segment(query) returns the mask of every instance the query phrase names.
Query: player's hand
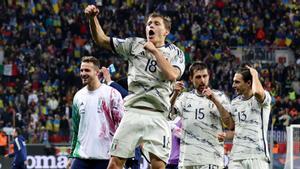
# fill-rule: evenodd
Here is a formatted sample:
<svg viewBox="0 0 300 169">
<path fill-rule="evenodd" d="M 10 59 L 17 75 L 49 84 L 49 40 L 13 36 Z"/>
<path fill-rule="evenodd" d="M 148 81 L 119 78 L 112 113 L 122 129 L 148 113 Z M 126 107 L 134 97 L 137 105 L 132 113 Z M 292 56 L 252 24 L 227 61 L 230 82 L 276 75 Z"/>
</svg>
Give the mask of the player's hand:
<svg viewBox="0 0 300 169">
<path fill-rule="evenodd" d="M 211 100 L 214 99 L 214 95 L 212 91 L 208 86 L 207 88 L 202 91 L 202 94 L 207 97 L 207 98 Z"/>
<path fill-rule="evenodd" d="M 5 154 L 4 157 L 9 157 L 9 154 Z"/>
<path fill-rule="evenodd" d="M 108 83 L 112 81 L 111 78 L 111 76 L 108 69 L 109 68 L 103 67 L 102 66 L 101 70 L 103 74 L 104 80 L 105 78 L 106 83 Z"/>
<path fill-rule="evenodd" d="M 71 169 L 72 164 L 73 160 L 74 159 L 70 158 L 69 159 L 67 163 L 66 169 Z"/>
<path fill-rule="evenodd" d="M 250 72 L 251 75 L 254 76 L 258 76 L 258 74 L 257 70 L 247 65 L 246 64 L 246 68 L 248 68 Z"/>
<path fill-rule="evenodd" d="M 181 93 L 184 88 L 184 82 L 182 81 L 176 81 L 174 88 L 174 92 L 178 94 Z"/>
<path fill-rule="evenodd" d="M 145 49 L 151 52 L 152 53 L 154 53 L 158 51 L 158 50 L 151 41 L 147 41 L 144 45 L 144 49 Z"/>
<path fill-rule="evenodd" d="M 179 127 L 177 126 L 176 125 L 172 131 L 172 133 L 175 137 L 180 138 L 182 137 L 182 129 Z"/>
<path fill-rule="evenodd" d="M 219 142 L 223 142 L 224 141 L 226 137 L 226 133 L 224 132 L 220 133 L 219 134 L 218 132 L 217 137 L 219 141 Z"/>
<path fill-rule="evenodd" d="M 92 18 L 93 18 L 99 14 L 99 9 L 94 5 L 89 5 L 85 8 L 84 12 L 87 17 Z"/>
</svg>

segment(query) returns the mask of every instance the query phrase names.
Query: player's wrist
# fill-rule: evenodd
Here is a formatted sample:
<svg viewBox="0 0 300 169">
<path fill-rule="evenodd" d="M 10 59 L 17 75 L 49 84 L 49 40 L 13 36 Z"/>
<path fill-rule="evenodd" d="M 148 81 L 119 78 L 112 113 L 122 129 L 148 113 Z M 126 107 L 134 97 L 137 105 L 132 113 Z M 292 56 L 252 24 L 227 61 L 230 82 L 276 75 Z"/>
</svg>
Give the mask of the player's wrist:
<svg viewBox="0 0 300 169">
<path fill-rule="evenodd" d="M 97 15 L 91 15 L 93 16 L 88 16 L 88 18 L 90 22 L 94 22 L 94 21 L 97 17 Z"/>
<path fill-rule="evenodd" d="M 209 96 L 206 97 L 214 103 L 218 102 L 217 101 L 217 100 L 213 94 Z"/>
<path fill-rule="evenodd" d="M 155 48 L 156 49 L 152 49 L 150 52 L 156 56 L 159 54 L 159 50 Z"/>
</svg>

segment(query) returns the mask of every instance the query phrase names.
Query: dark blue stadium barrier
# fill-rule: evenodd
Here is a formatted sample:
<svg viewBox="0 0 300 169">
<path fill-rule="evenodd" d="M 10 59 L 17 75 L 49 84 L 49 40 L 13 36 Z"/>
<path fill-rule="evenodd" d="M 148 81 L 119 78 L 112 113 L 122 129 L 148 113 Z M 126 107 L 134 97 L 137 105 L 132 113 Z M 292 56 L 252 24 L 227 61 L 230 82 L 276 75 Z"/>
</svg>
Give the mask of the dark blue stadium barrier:
<svg viewBox="0 0 300 169">
<path fill-rule="evenodd" d="M 28 154 L 27 159 L 28 164 L 27 167 L 29 169 L 59 169 L 66 168 L 66 167 L 68 160 L 67 154 L 68 155 L 70 149 L 68 145 L 47 145 L 39 144 L 37 145 L 27 145 L 27 150 Z M 11 168 L 12 160 L 12 159 L 1 157 L 0 160 L 0 169 L 7 169 Z"/>
</svg>

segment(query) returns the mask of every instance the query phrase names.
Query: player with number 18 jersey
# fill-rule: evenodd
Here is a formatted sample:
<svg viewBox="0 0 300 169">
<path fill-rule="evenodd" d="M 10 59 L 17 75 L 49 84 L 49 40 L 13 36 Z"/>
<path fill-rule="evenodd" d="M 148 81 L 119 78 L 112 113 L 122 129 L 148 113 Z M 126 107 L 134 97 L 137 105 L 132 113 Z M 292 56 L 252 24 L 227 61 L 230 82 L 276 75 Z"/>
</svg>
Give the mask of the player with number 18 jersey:
<svg viewBox="0 0 300 169">
<path fill-rule="evenodd" d="M 158 66 L 155 57 L 148 51 L 144 49 L 144 44 L 146 43 L 146 39 L 140 38 L 130 38 L 124 39 L 112 38 L 111 41 L 112 42 L 111 47 L 114 52 L 122 56 L 127 60 L 129 65 L 128 76 L 128 89 L 129 95 L 124 100 L 125 109 L 126 111 L 125 116 L 120 125 L 115 136 L 111 150 L 111 154 L 125 158 L 134 155 L 128 152 L 143 141 L 143 150 L 153 153 L 165 162 L 167 162 L 171 146 L 170 140 L 171 134 L 166 118 L 170 110 L 170 96 L 175 82 L 166 79 L 166 78 Z M 178 67 L 182 76 L 185 66 L 184 59 L 184 55 L 182 51 L 174 45 L 168 43 L 162 46 L 157 49 L 162 53 L 166 60 L 170 62 L 173 67 Z M 128 151 L 122 151 L 117 149 L 121 146 L 128 146 Z M 131 133 L 135 131 L 135 136 L 130 136 L 128 139 L 128 133 Z M 156 145 L 158 140 L 160 145 Z M 129 144 L 133 142 L 138 144 Z M 135 121 L 138 119 L 139 122 Z"/>
<path fill-rule="evenodd" d="M 118 54 L 123 56 L 128 61 L 129 65 L 128 76 L 128 85 L 129 95 L 125 99 L 125 107 L 131 106 L 132 107 L 147 107 L 164 112 L 169 112 L 170 104 L 169 98 L 172 91 L 172 87 L 174 84 L 174 82 L 168 81 L 166 79 L 157 65 L 155 58 L 151 53 L 144 49 L 144 44 L 146 43 L 146 39 L 140 38 L 129 38 L 125 39 L 112 38 L 111 41 L 113 43 L 112 46 L 113 51 Z M 184 60 L 184 54 L 179 48 L 172 44 L 167 43 L 163 47 L 158 48 L 170 63 L 174 66 L 179 68 L 182 76 L 185 67 Z"/>
</svg>

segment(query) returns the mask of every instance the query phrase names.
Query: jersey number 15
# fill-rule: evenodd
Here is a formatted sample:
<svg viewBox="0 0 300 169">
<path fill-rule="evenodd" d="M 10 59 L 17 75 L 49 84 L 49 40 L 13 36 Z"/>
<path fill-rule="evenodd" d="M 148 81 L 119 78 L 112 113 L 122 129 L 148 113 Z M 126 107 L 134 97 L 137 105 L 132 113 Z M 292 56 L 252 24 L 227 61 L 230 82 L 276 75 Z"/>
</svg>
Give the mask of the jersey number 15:
<svg viewBox="0 0 300 169">
<path fill-rule="evenodd" d="M 205 116 L 205 114 L 203 112 L 204 108 L 197 108 L 199 109 L 195 109 L 195 118 L 196 120 L 200 120 L 204 118 Z"/>
</svg>

